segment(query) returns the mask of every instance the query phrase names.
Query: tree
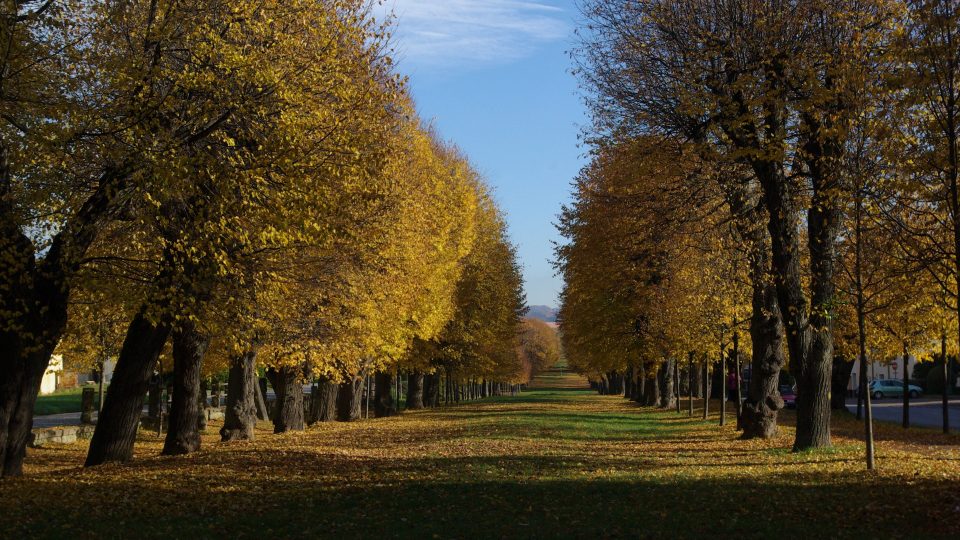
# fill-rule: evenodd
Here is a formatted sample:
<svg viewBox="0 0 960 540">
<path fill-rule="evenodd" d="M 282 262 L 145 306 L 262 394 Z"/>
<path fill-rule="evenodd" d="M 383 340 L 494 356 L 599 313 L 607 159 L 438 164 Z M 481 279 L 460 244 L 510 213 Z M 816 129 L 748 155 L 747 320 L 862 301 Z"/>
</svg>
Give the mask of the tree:
<svg viewBox="0 0 960 540">
<path fill-rule="evenodd" d="M 540 319 L 524 318 L 522 322 L 522 328 L 520 336 L 520 347 L 519 351 L 524 372 L 524 379 L 529 382 L 536 374 L 552 367 L 560 360 L 561 352 L 559 337 L 555 329 Z"/>
<path fill-rule="evenodd" d="M 92 441 L 88 464 L 129 459 L 146 380 L 170 332 L 181 333 L 200 323 L 207 306 L 216 297 L 219 283 L 249 278 L 242 263 L 252 254 L 275 253 L 305 245 L 329 245 L 342 210 L 328 206 L 344 193 L 358 193 L 367 175 L 376 171 L 377 153 L 361 154 L 359 149 L 381 136 L 390 124 L 376 121 L 389 114 L 381 105 L 394 95 L 377 48 L 377 33 L 356 2 L 347 1 L 320 7 L 311 1 L 288 4 L 281 9 L 273 3 L 232 4 L 206 3 L 199 9 L 173 4 L 162 16 L 179 20 L 164 37 L 179 51 L 193 51 L 193 57 L 161 56 L 155 91 L 165 95 L 161 112 L 175 119 L 199 124 L 189 152 L 167 151 L 155 165 L 167 181 L 144 195 L 136 217 L 144 230 L 159 230 L 155 276 L 128 331 L 101 419 Z M 120 34 L 142 31 L 138 16 L 150 6 L 128 5 L 129 13 L 115 29 Z M 187 402 L 197 399 L 190 388 L 198 370 L 179 370 L 192 378 L 177 384 Z M 194 353 L 190 361 L 197 364 L 203 356 Z M 303 70 L 305 63 L 317 69 Z"/>
<path fill-rule="evenodd" d="M 856 3 L 814 1 L 776 2 L 620 2 L 600 0 L 587 4 L 587 14 L 599 21 L 602 38 L 586 50 L 588 64 L 584 72 L 589 84 L 600 91 L 594 105 L 598 130 L 611 130 L 611 125 L 637 133 L 669 133 L 687 136 L 749 169 L 759 186 L 770 238 L 770 259 L 791 367 L 799 385 L 796 450 L 829 445 L 829 390 L 832 353 L 835 247 L 842 215 L 844 193 L 840 168 L 857 100 L 866 99 L 872 89 L 862 69 L 883 46 L 891 13 L 883 2 Z M 803 254 L 799 218 L 806 212 L 807 251 Z"/>
<path fill-rule="evenodd" d="M 904 28 L 895 44 L 900 63 L 897 71 L 904 94 L 901 106 L 907 113 L 905 122 L 901 123 L 900 149 L 910 157 L 901 164 L 908 179 L 901 187 L 904 196 L 900 200 L 900 219 L 894 220 L 900 231 L 907 239 L 903 244 L 913 261 L 927 270 L 939 286 L 939 303 L 960 314 L 957 291 L 960 286 L 960 200 L 958 142 L 960 135 L 960 60 L 956 46 L 960 31 L 960 11 L 955 3 L 947 1 L 910 1 L 906 2 L 907 9 Z M 943 397 L 944 430 L 948 427 L 946 391 Z M 960 339 L 960 322 L 956 333 Z"/>
<path fill-rule="evenodd" d="M 96 88 L 90 64 L 81 60 L 79 54 L 89 43 L 84 22 L 89 12 L 81 3 L 19 2 L 5 2 L 0 10 L 0 33 L 3 43 L 0 105 L 3 119 L 0 135 L 0 251 L 4 266 L 0 274 L 0 299 L 3 315 L 0 334 L 0 476 L 20 475 L 40 380 L 64 330 L 74 274 L 81 268 L 84 254 L 129 187 L 132 170 L 124 156 L 103 147 L 104 138 L 95 136 L 107 118 L 98 117 L 97 103 L 85 100 L 80 88 Z M 115 114 L 122 119 L 130 94 L 115 86 Z M 70 124 L 48 120 L 70 116 L 74 121 Z"/>
<path fill-rule="evenodd" d="M 514 248 L 508 241 L 505 221 L 486 190 L 481 190 L 477 212 L 476 240 L 464 261 L 463 273 L 456 287 L 454 314 L 434 340 L 432 355 L 452 378 L 455 384 L 478 379 L 507 383 L 521 383 L 524 375 L 519 354 L 521 317 L 525 310 L 522 276 Z"/>
<path fill-rule="evenodd" d="M 617 381 L 619 370 L 625 370 L 629 388 L 634 370 L 638 373 L 635 399 L 646 405 L 672 405 L 672 358 L 712 351 L 738 313 L 746 309 L 745 277 L 738 273 L 745 263 L 715 182 L 690 182 L 691 177 L 702 178 L 711 172 L 697 154 L 675 140 L 650 137 L 598 142 L 595 159 L 583 172 L 576 185 L 575 204 L 563 212 L 560 231 L 571 241 L 557 248 L 557 266 L 566 276 L 560 318 L 565 347 L 573 367 L 594 377 Z M 700 393 L 706 380 L 701 377 L 690 393 Z"/>
</svg>

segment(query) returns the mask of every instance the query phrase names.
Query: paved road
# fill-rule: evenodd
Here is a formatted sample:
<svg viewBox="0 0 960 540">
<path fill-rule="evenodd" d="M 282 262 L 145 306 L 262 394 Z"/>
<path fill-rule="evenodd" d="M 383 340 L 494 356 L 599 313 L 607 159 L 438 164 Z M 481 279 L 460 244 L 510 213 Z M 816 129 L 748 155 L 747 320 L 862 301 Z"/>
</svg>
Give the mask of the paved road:
<svg viewBox="0 0 960 540">
<path fill-rule="evenodd" d="M 911 425 L 937 428 L 942 427 L 942 402 L 940 398 L 922 397 L 910 401 L 910 417 Z M 902 423 L 902 398 L 885 398 L 880 400 L 872 400 L 873 416 L 875 420 L 887 422 Z M 960 430 L 960 398 L 954 397 L 950 399 L 949 410 L 949 422 L 952 430 Z M 847 410 L 856 413 L 856 399 L 847 400 Z"/>
<path fill-rule="evenodd" d="M 35 416 L 33 420 L 33 429 L 41 429 L 54 427 L 80 425 L 81 412 L 74 413 L 64 413 L 51 415 Z M 94 413 L 94 421 L 97 417 L 97 413 Z"/>
</svg>

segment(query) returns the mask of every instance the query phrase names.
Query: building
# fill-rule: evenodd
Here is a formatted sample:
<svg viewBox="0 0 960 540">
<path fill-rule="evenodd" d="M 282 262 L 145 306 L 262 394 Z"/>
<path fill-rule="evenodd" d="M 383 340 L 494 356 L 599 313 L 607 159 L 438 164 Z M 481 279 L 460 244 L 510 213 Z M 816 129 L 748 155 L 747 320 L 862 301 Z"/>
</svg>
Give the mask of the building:
<svg viewBox="0 0 960 540">
<path fill-rule="evenodd" d="M 40 395 L 52 393 L 61 387 L 61 378 L 63 371 L 63 360 L 61 354 L 52 356 L 47 369 L 41 381 L 40 390 Z"/>
<path fill-rule="evenodd" d="M 903 380 L 905 371 L 908 377 L 913 373 L 914 366 L 918 363 L 918 359 L 912 355 L 907 355 L 907 359 L 906 372 L 904 369 L 904 365 L 903 356 L 901 355 L 888 360 L 879 360 L 869 361 L 866 363 L 867 375 L 869 381 L 876 380 L 887 380 L 892 379 Z M 859 387 L 861 364 L 861 360 L 855 360 L 848 387 L 850 391 L 855 393 Z"/>
<path fill-rule="evenodd" d="M 63 355 L 53 355 L 41 381 L 40 390 L 41 395 L 50 394 L 58 390 L 73 388 L 97 381 L 99 375 L 95 372 L 86 372 L 64 371 Z M 104 383 L 108 384 L 111 380 L 116 364 L 115 360 L 111 358 L 104 363 Z"/>
</svg>

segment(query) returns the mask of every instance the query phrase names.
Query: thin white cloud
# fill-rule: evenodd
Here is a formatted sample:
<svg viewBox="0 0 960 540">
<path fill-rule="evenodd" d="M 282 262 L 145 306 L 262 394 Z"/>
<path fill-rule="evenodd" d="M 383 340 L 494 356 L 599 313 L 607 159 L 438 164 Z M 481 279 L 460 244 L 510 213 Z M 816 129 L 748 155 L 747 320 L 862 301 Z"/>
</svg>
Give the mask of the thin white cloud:
<svg viewBox="0 0 960 540">
<path fill-rule="evenodd" d="M 395 44 L 401 60 L 429 66 L 448 66 L 473 63 L 489 64 L 509 62 L 529 55 L 541 44 L 565 38 L 569 31 L 563 8 L 541 2 L 513 0 L 388 0 L 378 10 L 381 15 L 392 11 L 396 17 Z"/>
</svg>

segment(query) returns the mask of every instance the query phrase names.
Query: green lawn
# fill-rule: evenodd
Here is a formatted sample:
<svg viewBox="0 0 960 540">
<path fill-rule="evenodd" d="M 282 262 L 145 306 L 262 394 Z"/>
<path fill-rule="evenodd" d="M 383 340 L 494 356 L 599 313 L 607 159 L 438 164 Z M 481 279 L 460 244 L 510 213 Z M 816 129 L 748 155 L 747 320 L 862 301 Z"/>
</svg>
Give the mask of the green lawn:
<svg viewBox="0 0 960 540">
<path fill-rule="evenodd" d="M 26 477 L 0 483 L 0 531 L 12 537 L 261 537 L 314 536 L 344 538 L 552 538 L 661 537 L 665 538 L 956 537 L 960 534 L 960 455 L 956 438 L 925 438 L 922 446 L 906 442 L 896 429 L 883 432 L 877 444 L 879 472 L 863 471 L 861 443 L 837 433 L 834 450 L 791 454 L 792 427 L 772 441 L 739 441 L 733 428 L 716 426 L 716 412 L 709 423 L 670 411 L 645 410 L 619 397 L 601 397 L 587 390 L 553 388 L 384 419 L 317 425 L 302 433 L 273 436 L 267 424 L 259 425 L 256 442 L 224 444 L 217 442 L 217 423 L 210 423 L 202 451 L 187 457 L 158 457 L 161 440 L 142 432 L 134 463 L 82 470 L 85 443 L 29 451 Z"/>
<path fill-rule="evenodd" d="M 34 414 L 37 416 L 81 411 L 81 388 L 72 388 L 74 389 L 59 390 L 51 394 L 43 395 L 38 396 Z"/>
<path fill-rule="evenodd" d="M 38 396 L 34 415 L 36 416 L 76 412 L 81 412 L 81 400 L 82 388 L 76 388 L 59 390 L 51 394 L 43 395 Z M 107 387 L 105 385 L 104 393 Z"/>
</svg>

